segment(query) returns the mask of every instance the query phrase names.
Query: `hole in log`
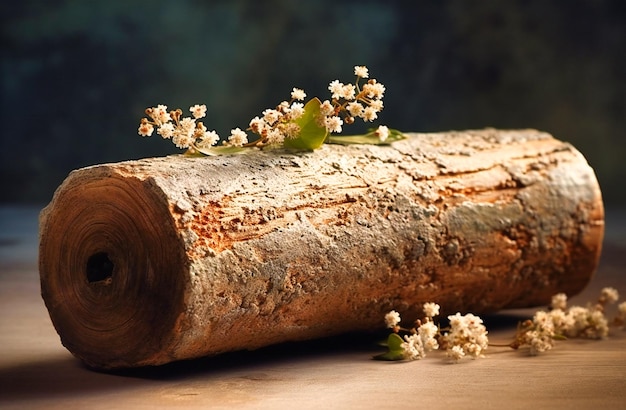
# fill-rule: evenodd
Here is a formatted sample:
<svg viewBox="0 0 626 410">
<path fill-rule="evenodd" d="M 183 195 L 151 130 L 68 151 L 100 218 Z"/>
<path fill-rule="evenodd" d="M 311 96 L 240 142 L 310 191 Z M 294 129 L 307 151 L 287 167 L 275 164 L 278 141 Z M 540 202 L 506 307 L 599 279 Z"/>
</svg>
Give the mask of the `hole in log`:
<svg viewBox="0 0 626 410">
<path fill-rule="evenodd" d="M 113 273 L 114 265 L 111 261 L 106 253 L 101 252 L 93 255 L 88 259 L 86 269 L 86 276 L 89 283 L 92 283 L 105 281 L 106 284 L 109 284 Z"/>
</svg>

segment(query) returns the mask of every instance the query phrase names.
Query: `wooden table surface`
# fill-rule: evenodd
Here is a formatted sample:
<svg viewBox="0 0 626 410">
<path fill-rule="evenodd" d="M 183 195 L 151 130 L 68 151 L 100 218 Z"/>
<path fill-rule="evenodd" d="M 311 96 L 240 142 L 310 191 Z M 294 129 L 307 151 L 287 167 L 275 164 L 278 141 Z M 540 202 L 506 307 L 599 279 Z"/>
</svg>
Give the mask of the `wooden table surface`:
<svg viewBox="0 0 626 410">
<path fill-rule="evenodd" d="M 8 409 L 215 408 L 242 408 L 265 409 L 296 408 L 382 409 L 386 408 L 509 409 L 559 409 L 626 408 L 626 330 L 612 330 L 610 337 L 602 341 L 577 340 L 561 341 L 548 353 L 535 357 L 501 348 L 490 347 L 486 358 L 453 364 L 445 363 L 441 353 L 431 353 L 425 360 L 405 363 L 373 361 L 370 356 L 379 352 L 376 336 L 359 334 L 316 341 L 275 346 L 252 352 L 239 352 L 216 357 L 115 374 L 98 373 L 87 369 L 61 345 L 39 293 L 37 262 L 37 207 L 0 207 L 0 409 Z M 626 211 L 609 211 L 607 215 L 607 232 L 601 264 L 589 287 L 570 301 L 574 304 L 583 304 L 594 298 L 603 286 L 614 286 L 626 299 Z M 492 342 L 508 342 L 519 319 L 532 316 L 533 309 L 502 312 L 485 318 Z"/>
</svg>

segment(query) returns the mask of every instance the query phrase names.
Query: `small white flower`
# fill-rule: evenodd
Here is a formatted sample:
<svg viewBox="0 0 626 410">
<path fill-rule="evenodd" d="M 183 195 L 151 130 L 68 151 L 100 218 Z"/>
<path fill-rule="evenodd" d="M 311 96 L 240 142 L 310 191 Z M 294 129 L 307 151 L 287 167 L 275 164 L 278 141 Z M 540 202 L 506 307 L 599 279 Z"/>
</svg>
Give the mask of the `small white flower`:
<svg viewBox="0 0 626 410">
<path fill-rule="evenodd" d="M 434 337 L 437 333 L 438 331 L 438 327 L 431 321 L 427 321 L 419 326 L 418 331 L 418 332 L 422 337 L 426 338 L 430 338 Z"/>
<path fill-rule="evenodd" d="M 343 122 L 340 117 L 336 116 L 330 116 L 332 117 L 327 117 L 325 121 L 325 126 L 328 131 L 332 133 L 341 133 L 342 129 Z"/>
<path fill-rule="evenodd" d="M 151 114 L 150 114 L 156 124 L 160 126 L 161 125 L 167 122 L 171 121 L 171 117 L 167 110 L 167 106 L 165 105 L 160 104 L 156 106 L 158 107 L 153 107 L 151 110 Z"/>
<path fill-rule="evenodd" d="M 175 129 L 173 124 L 169 122 L 160 126 L 157 130 L 157 134 L 161 135 L 164 139 L 167 139 L 172 138 Z"/>
<path fill-rule="evenodd" d="M 205 131 L 201 137 L 201 138 L 197 143 L 198 147 L 201 148 L 208 148 L 215 145 L 219 140 L 220 139 L 218 134 L 213 130 L 211 131 Z"/>
<path fill-rule="evenodd" d="M 257 116 L 250 121 L 249 126 L 252 131 L 257 134 L 262 134 L 263 130 L 268 126 L 264 119 L 262 119 Z"/>
<path fill-rule="evenodd" d="M 304 90 L 297 88 L 294 87 L 291 93 L 291 98 L 295 100 L 301 101 L 305 99 L 306 95 L 304 91 Z"/>
<path fill-rule="evenodd" d="M 354 117 L 359 117 L 363 114 L 364 108 L 362 104 L 354 101 L 347 104 L 346 108 L 350 115 Z"/>
<path fill-rule="evenodd" d="M 431 318 L 438 315 L 440 310 L 440 306 L 438 304 L 430 302 L 424 303 L 423 310 L 423 311 L 426 316 L 430 318 Z M 382 126 L 378 128 L 380 129 Z"/>
<path fill-rule="evenodd" d="M 239 128 L 236 128 L 231 130 L 231 135 L 229 136 L 228 141 L 231 145 L 236 147 L 240 147 L 247 143 L 248 142 L 247 135 L 247 134 Z"/>
<path fill-rule="evenodd" d="M 551 305 L 550 305 L 552 309 L 558 309 L 565 310 L 567 306 L 567 295 L 564 293 L 559 293 L 554 295 L 553 294 L 551 301 Z"/>
<path fill-rule="evenodd" d="M 399 324 L 401 320 L 400 315 L 397 311 L 393 310 L 386 314 L 384 318 L 386 326 L 389 328 L 392 328 Z"/>
<path fill-rule="evenodd" d="M 379 126 L 375 132 L 381 142 L 383 142 L 388 138 L 389 134 L 389 130 L 387 126 L 382 125 L 380 126 Z M 426 305 L 424 305 L 424 311 L 426 315 L 431 317 L 437 315 L 439 311 L 439 305 L 434 304 L 432 304 L 436 306 L 436 313 L 432 315 L 429 315 L 426 311 Z"/>
<path fill-rule="evenodd" d="M 448 319 L 450 323 L 451 328 L 453 329 L 466 327 L 466 322 L 465 317 L 460 314 L 458 311 L 455 315 L 448 316 Z"/>
<path fill-rule="evenodd" d="M 373 121 L 378 118 L 376 110 L 374 109 L 370 106 L 369 106 L 364 109 L 364 110 L 362 114 L 362 118 L 366 121 Z"/>
<path fill-rule="evenodd" d="M 293 102 L 295 103 L 292 103 L 289 111 L 290 117 L 290 119 L 294 120 L 300 118 L 304 113 L 304 106 L 303 104 L 298 102 Z"/>
<path fill-rule="evenodd" d="M 354 100 L 355 96 L 355 90 L 356 92 L 355 85 L 353 84 L 347 84 L 342 87 L 341 93 L 341 97 L 349 101 Z"/>
<path fill-rule="evenodd" d="M 180 129 L 177 129 L 174 133 L 172 140 L 177 147 L 182 149 L 189 148 L 194 141 L 190 133 Z"/>
<path fill-rule="evenodd" d="M 146 137 L 150 137 L 153 133 L 154 129 L 153 125 L 147 122 L 141 122 L 140 127 L 139 125 L 138 131 L 139 135 Z"/>
<path fill-rule="evenodd" d="M 365 66 L 355 66 L 354 69 L 354 74 L 359 77 L 362 78 L 368 78 L 369 74 L 368 73 L 368 68 Z"/>
<path fill-rule="evenodd" d="M 320 105 L 320 114 L 323 116 L 328 116 L 333 115 L 335 110 L 333 106 L 330 101 L 326 100 Z"/>
<path fill-rule="evenodd" d="M 290 105 L 288 101 L 282 101 L 276 108 L 277 111 L 282 114 L 286 113 L 289 111 L 289 107 Z"/>
<path fill-rule="evenodd" d="M 188 132 L 191 130 L 192 134 L 196 126 L 195 120 L 191 118 L 187 117 L 186 117 L 182 119 L 181 119 L 179 124 L 179 128 L 181 128 L 184 132 Z"/>
<path fill-rule="evenodd" d="M 332 95 L 331 95 L 333 99 L 338 99 L 342 98 L 344 91 L 344 84 L 338 81 L 339 80 L 335 80 L 330 83 L 328 88 Z"/>
<path fill-rule="evenodd" d="M 197 104 L 189 108 L 190 111 L 195 119 L 199 119 L 200 118 L 205 117 L 207 108 L 206 105 L 199 105 Z"/>
<path fill-rule="evenodd" d="M 619 299 L 619 295 L 618 291 L 614 288 L 610 287 L 606 287 L 601 290 L 601 300 L 605 301 L 607 303 L 612 304 L 618 301 Z"/>
<path fill-rule="evenodd" d="M 457 345 L 453 345 L 450 349 L 447 349 L 446 353 L 447 357 L 451 359 L 452 361 L 457 362 L 461 360 L 465 355 L 463 348 Z"/>
<path fill-rule="evenodd" d="M 264 115 L 263 119 L 271 126 L 278 122 L 282 115 L 279 111 L 272 109 L 267 109 L 263 111 L 263 115 Z"/>
<path fill-rule="evenodd" d="M 379 83 L 372 79 L 368 83 L 364 84 L 362 89 L 368 98 L 372 98 L 379 99 L 383 97 L 385 90 L 384 84 Z"/>
</svg>

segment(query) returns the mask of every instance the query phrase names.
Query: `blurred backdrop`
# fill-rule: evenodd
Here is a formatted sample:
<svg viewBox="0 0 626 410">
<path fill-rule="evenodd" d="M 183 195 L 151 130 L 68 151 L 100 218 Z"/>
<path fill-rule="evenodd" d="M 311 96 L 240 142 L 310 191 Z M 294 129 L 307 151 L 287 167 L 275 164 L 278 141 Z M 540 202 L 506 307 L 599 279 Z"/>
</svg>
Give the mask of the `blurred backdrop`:
<svg viewBox="0 0 626 410">
<path fill-rule="evenodd" d="M 608 205 L 626 206 L 624 157 L 626 153 L 626 0 L 449 0 L 374 1 L 330 0 L 303 1 L 183 0 L 19 0 L 0 4 L 1 55 L 0 202 L 46 203 L 70 170 L 91 164 L 175 153 L 179 150 L 156 135 L 148 140 L 137 135 L 137 126 L 145 108 L 160 103 L 185 109 L 199 102 L 209 107 L 205 124 L 226 137 L 232 127 L 246 128 L 250 119 L 288 96 L 293 86 L 304 88 L 309 96 L 326 96 L 330 80 L 352 81 L 353 65 L 368 65 L 371 74 L 386 86 L 385 107 L 379 121 L 400 130 L 425 132 L 487 127 L 542 129 L 578 147 L 597 172 Z"/>
</svg>

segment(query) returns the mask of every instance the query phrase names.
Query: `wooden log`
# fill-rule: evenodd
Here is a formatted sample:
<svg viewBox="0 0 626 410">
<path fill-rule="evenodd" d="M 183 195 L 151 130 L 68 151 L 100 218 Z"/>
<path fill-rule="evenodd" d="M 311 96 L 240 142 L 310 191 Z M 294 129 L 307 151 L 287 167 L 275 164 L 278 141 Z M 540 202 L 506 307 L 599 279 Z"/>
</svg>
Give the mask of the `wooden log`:
<svg viewBox="0 0 626 410">
<path fill-rule="evenodd" d="M 423 302 L 433 301 L 442 305 L 442 314 L 466 311 L 477 313 L 547 304 L 556 291 L 573 295 L 585 287 L 597 266 L 604 230 L 602 197 L 593 171 L 580 153 L 570 145 L 536 130 L 483 130 L 413 135 L 390 146 L 325 146 L 313 152 L 255 151 L 242 155 L 195 158 L 179 155 L 87 167 L 70 173 L 40 216 L 40 270 L 42 295 L 63 344 L 91 367 L 108 369 L 158 364 L 242 349 L 252 349 L 280 342 L 316 338 L 348 331 L 381 328 L 384 313 L 392 309 L 417 318 Z"/>
</svg>

